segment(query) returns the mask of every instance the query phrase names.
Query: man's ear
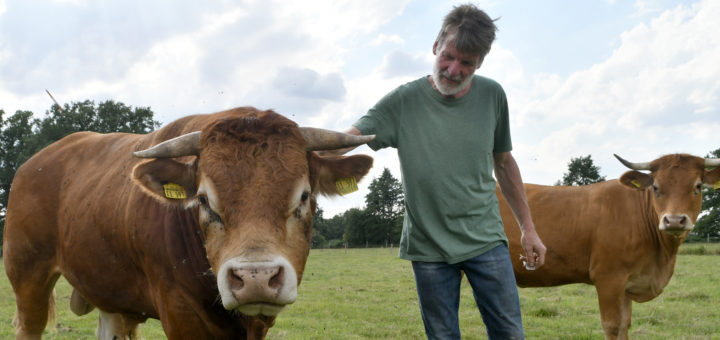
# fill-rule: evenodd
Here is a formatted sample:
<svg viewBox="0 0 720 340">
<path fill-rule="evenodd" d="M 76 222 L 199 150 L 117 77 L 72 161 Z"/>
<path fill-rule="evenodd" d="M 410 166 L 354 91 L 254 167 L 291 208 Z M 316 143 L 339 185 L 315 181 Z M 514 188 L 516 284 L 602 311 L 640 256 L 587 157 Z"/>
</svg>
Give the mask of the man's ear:
<svg viewBox="0 0 720 340">
<path fill-rule="evenodd" d="M 433 45 L 433 55 L 437 55 L 438 40 L 437 42 L 437 39 Z"/>
<path fill-rule="evenodd" d="M 136 165 L 133 170 L 133 180 L 148 193 L 155 198 L 162 202 L 174 204 L 175 203 L 182 203 L 194 197 L 197 191 L 196 172 L 196 160 L 189 164 L 180 162 L 170 159 L 155 159 L 143 162 Z"/>
<path fill-rule="evenodd" d="M 619 180 L 623 185 L 639 190 L 643 190 L 648 187 L 653 185 L 654 181 L 652 177 L 648 174 L 636 171 L 629 171 L 624 173 Z"/>
<path fill-rule="evenodd" d="M 720 167 L 718 167 L 714 169 L 709 171 L 705 171 L 703 178 L 703 182 L 706 184 L 711 185 L 720 185 Z"/>
<path fill-rule="evenodd" d="M 366 155 L 340 156 L 331 156 L 323 157 L 314 152 L 310 152 L 309 157 L 310 175 L 313 192 L 329 196 L 335 196 L 341 194 L 338 188 L 338 182 L 343 182 L 349 179 L 353 179 L 357 183 L 367 174 L 373 163 L 373 158 Z"/>
</svg>

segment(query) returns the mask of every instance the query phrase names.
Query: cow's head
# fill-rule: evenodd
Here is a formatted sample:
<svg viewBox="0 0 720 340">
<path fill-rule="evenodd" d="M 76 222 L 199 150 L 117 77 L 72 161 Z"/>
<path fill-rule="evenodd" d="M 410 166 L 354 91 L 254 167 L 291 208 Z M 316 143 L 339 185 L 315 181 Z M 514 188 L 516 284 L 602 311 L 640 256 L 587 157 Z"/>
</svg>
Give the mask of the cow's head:
<svg viewBox="0 0 720 340">
<path fill-rule="evenodd" d="M 701 210 L 702 200 L 702 189 L 704 184 L 709 185 L 716 183 L 720 180 L 720 159 L 705 159 L 685 154 L 675 154 L 664 156 L 651 162 L 643 163 L 635 163 L 629 162 L 616 155 L 615 156 L 622 164 L 635 171 L 628 171 L 621 176 L 620 182 L 627 186 L 637 190 L 653 190 L 654 196 L 653 204 L 658 217 L 659 229 L 674 235 L 685 235 L 692 230 Z M 650 171 L 649 175 L 638 171 Z M 706 168 L 715 168 L 710 171 Z"/>
<path fill-rule="evenodd" d="M 353 136 L 329 131 L 307 128 L 298 128 L 295 123 L 271 111 L 253 111 L 248 116 L 216 121 L 202 130 L 161 143 L 150 149 L 134 153 L 138 157 L 155 158 L 137 165 L 133 173 L 134 179 L 152 195 L 171 204 L 183 204 L 190 209 L 198 209 L 199 223 L 205 238 L 205 248 L 212 271 L 216 274 L 218 287 L 223 307 L 249 315 L 275 316 L 286 305 L 294 302 L 310 249 L 312 222 L 316 206 L 316 195 L 338 195 L 336 181 L 349 178 L 360 180 L 372 166 L 372 158 L 365 155 L 322 157 L 311 150 L 328 150 L 360 145 L 371 140 L 373 136 Z M 168 183 L 185 192 L 186 199 L 168 198 L 164 191 Z M 192 163 L 182 163 L 174 158 L 189 155 L 197 156 Z"/>
</svg>

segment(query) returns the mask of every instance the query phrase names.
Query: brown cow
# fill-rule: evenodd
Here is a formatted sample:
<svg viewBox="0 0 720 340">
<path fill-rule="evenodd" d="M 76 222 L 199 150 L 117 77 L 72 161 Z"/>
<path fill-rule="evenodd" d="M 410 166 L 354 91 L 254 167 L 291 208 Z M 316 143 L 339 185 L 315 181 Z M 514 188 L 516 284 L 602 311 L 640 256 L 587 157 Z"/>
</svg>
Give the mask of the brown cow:
<svg viewBox="0 0 720 340">
<path fill-rule="evenodd" d="M 703 184 L 711 184 L 720 180 L 720 167 L 708 172 L 705 168 L 720 166 L 719 159 L 707 160 L 689 155 L 678 154 L 665 156 L 649 163 L 631 163 L 618 158 L 629 168 L 637 170 L 650 170 L 649 174 L 633 171 L 626 172 L 620 179 L 580 187 L 525 185 L 527 196 L 537 231 L 548 249 L 544 266 L 534 271 L 526 270 L 518 255 L 523 253 L 520 244 L 519 229 L 506 202 L 501 197 L 501 212 L 508 238 L 518 285 L 522 287 L 553 286 L 573 283 L 594 284 L 598 295 L 602 324 L 606 339 L 627 339 L 631 316 L 631 301 L 644 302 L 653 299 L 661 293 L 673 274 L 678 248 L 692 229 L 701 209 L 701 191 Z"/>
<path fill-rule="evenodd" d="M 361 179 L 373 164 L 370 156 L 322 157 L 308 150 L 323 150 L 362 144 L 372 139 L 305 128 L 273 112 L 241 108 L 208 115 L 188 116 L 148 135 L 75 133 L 43 149 L 19 169 L 11 186 L 4 239 L 5 267 L 17 298 L 16 339 L 39 339 L 45 327 L 54 284 L 62 274 L 75 289 L 73 301 L 86 301 L 100 310 L 99 339 L 123 339 L 132 337 L 138 324 L 149 318 L 158 318 L 169 339 L 262 339 L 282 308 L 295 301 L 310 247 L 312 222 L 316 204 L 316 194 L 337 195 L 336 181 L 346 178 Z"/>
</svg>

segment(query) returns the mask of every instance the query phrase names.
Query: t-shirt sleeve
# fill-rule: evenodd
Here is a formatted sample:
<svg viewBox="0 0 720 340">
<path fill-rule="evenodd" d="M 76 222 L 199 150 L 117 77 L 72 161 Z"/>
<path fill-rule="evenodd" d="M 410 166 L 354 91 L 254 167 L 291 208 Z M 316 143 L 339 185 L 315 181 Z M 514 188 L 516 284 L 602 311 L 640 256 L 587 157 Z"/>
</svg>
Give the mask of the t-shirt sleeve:
<svg viewBox="0 0 720 340">
<path fill-rule="evenodd" d="M 375 139 L 367 144 L 372 149 L 376 151 L 383 148 L 390 147 L 397 147 L 397 133 L 400 100 L 397 91 L 393 91 L 384 97 L 369 110 L 367 114 L 363 116 L 353 124 L 363 135 L 376 135 Z"/>
<path fill-rule="evenodd" d="M 498 84 L 497 105 L 497 122 L 493 150 L 494 153 L 508 152 L 512 150 L 512 146 L 509 121 L 509 111 L 507 98 L 503 89 Z"/>
</svg>

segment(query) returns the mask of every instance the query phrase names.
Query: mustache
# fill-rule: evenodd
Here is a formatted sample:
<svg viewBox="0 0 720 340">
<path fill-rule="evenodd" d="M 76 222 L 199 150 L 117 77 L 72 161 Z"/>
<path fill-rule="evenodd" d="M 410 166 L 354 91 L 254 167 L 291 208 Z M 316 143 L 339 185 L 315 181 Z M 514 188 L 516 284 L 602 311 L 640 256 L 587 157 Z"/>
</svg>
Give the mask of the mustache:
<svg viewBox="0 0 720 340">
<path fill-rule="evenodd" d="M 460 75 L 451 76 L 448 71 L 445 70 L 440 72 L 440 76 L 448 79 L 454 81 L 459 82 L 463 80 L 463 77 Z"/>
</svg>

